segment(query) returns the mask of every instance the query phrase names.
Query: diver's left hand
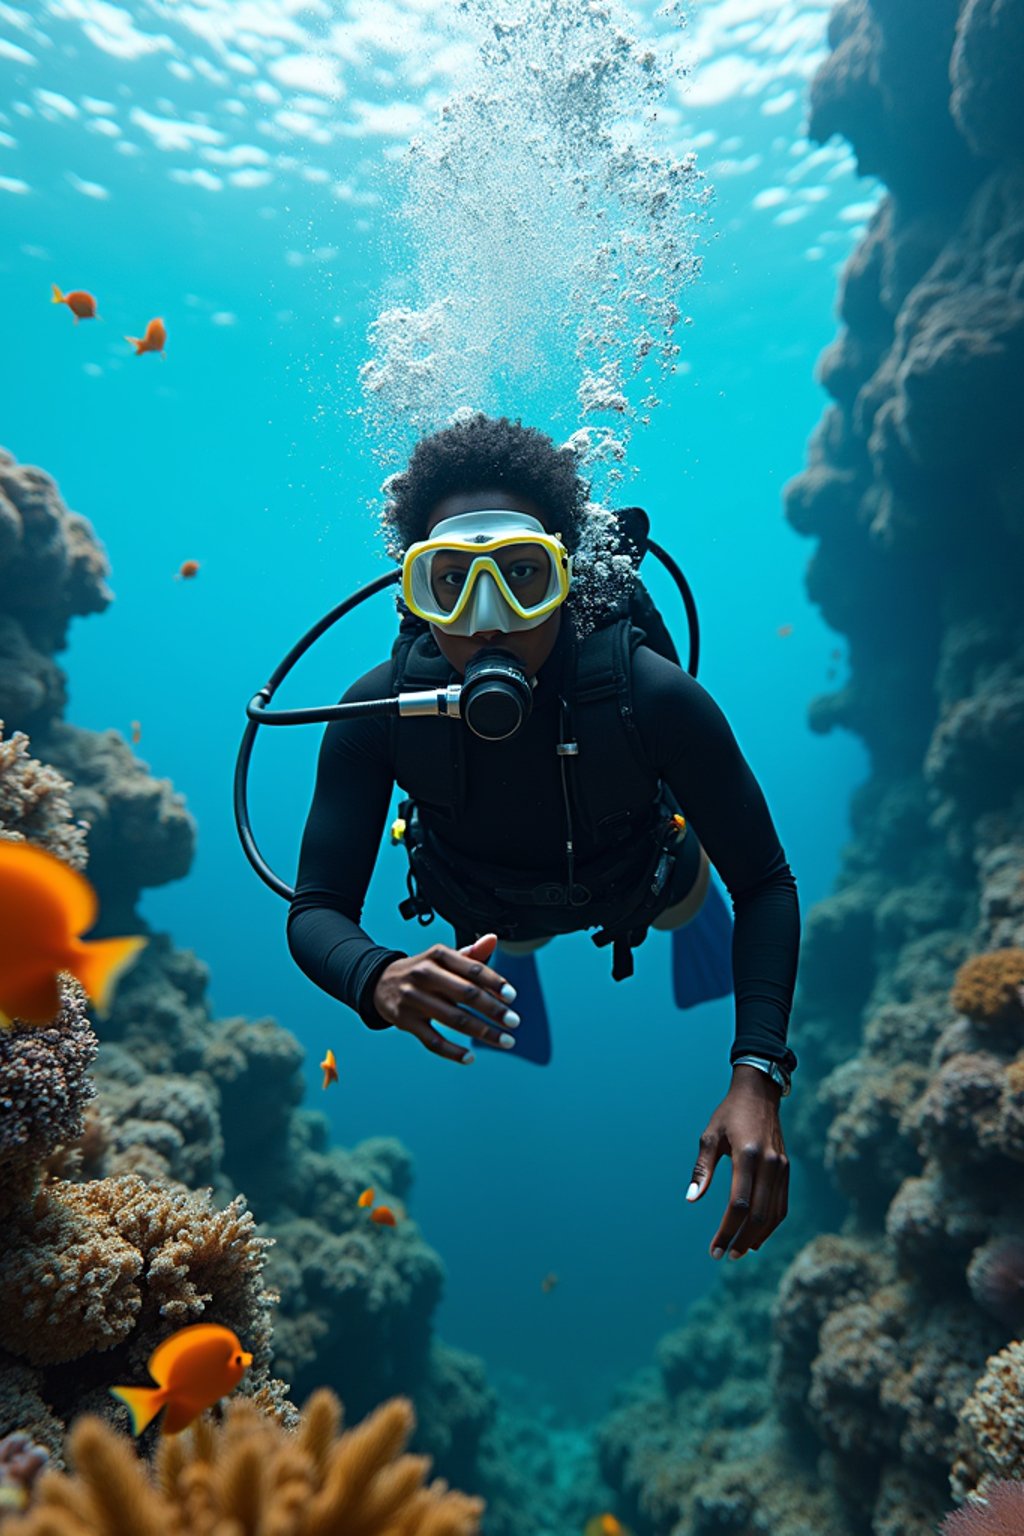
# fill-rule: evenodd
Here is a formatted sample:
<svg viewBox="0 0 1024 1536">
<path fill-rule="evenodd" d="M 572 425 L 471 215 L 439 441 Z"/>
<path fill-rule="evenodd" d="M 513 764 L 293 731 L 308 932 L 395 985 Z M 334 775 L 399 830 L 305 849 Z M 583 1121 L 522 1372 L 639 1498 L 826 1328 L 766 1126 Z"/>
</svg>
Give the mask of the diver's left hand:
<svg viewBox="0 0 1024 1536">
<path fill-rule="evenodd" d="M 727 1210 L 711 1243 L 711 1257 L 719 1260 L 728 1249 L 730 1259 L 739 1258 L 750 1250 L 757 1250 L 786 1217 L 788 1206 L 789 1162 L 786 1156 L 779 1116 L 780 1089 L 760 1069 L 743 1064 L 733 1068 L 733 1079 L 728 1093 L 716 1109 L 699 1141 L 700 1148 L 687 1198 L 696 1202 L 708 1190 L 719 1159 L 727 1153 L 732 1161 L 732 1185 Z"/>
</svg>

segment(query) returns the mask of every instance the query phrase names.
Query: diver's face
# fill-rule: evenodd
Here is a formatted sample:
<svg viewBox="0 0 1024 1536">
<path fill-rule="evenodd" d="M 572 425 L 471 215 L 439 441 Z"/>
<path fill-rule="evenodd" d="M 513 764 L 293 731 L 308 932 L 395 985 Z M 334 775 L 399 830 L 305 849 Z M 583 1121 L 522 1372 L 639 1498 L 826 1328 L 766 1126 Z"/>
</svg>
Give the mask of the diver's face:
<svg viewBox="0 0 1024 1536">
<path fill-rule="evenodd" d="M 442 654 L 457 673 L 462 676 L 470 660 L 482 649 L 496 645 L 516 656 L 528 677 L 533 677 L 549 657 L 559 632 L 562 609 L 558 607 L 534 629 L 506 633 L 497 629 L 466 636 L 450 634 L 434 624 L 429 628 Z M 530 498 L 499 490 L 448 496 L 435 505 L 428 518 L 427 535 L 443 520 L 469 512 L 486 509 L 519 511 L 535 518 L 547 527 L 542 511 Z"/>
</svg>

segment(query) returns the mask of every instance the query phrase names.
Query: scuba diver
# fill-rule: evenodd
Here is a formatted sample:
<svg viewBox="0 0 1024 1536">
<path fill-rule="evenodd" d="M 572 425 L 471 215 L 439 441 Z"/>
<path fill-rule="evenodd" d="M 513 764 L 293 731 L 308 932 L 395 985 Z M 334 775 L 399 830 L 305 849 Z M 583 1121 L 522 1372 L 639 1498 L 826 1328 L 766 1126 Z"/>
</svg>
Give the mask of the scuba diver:
<svg viewBox="0 0 1024 1536">
<path fill-rule="evenodd" d="M 402 565 L 401 626 L 390 658 L 353 683 L 324 733 L 294 888 L 287 919 L 288 948 L 304 974 L 375 1029 L 398 1028 L 444 1059 L 470 1064 L 474 1055 L 461 1038 L 541 1064 L 550 1059 L 550 1032 L 533 953 L 559 934 L 589 929 L 596 944 L 609 946 L 616 981 L 632 974 L 633 952 L 652 927 L 672 932 L 674 1001 L 684 1008 L 734 993 L 736 1014 L 730 1086 L 702 1133 L 687 1199 L 701 1199 L 723 1154 L 733 1162 L 730 1199 L 709 1251 L 735 1258 L 760 1247 L 786 1216 L 789 1173 L 778 1112 L 797 1060 L 786 1039 L 801 932 L 796 885 L 763 795 L 722 711 L 679 660 L 659 613 L 635 574 L 648 526 L 639 508 L 618 514 L 622 543 L 607 568 L 628 571 L 627 593 L 594 610 L 601 577 L 581 540 L 591 512 L 574 453 L 531 427 L 477 413 L 419 441 L 404 472 L 387 482 L 387 528 Z M 391 835 L 408 857 L 408 896 L 399 909 L 425 926 L 438 914 L 454 928 L 454 944 L 383 948 L 359 924 L 396 782 L 405 794 Z M 432 716 L 398 722 L 370 701 L 427 698 L 435 700 Z M 712 865 L 732 897 L 732 919 L 711 877 Z"/>
</svg>

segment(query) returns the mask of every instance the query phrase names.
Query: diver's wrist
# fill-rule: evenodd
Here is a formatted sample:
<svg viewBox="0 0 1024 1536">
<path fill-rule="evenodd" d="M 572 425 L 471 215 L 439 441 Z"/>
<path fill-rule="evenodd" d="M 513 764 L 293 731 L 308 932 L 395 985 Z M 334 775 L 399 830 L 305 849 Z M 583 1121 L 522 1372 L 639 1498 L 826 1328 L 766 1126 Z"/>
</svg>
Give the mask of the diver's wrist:
<svg viewBox="0 0 1024 1536">
<path fill-rule="evenodd" d="M 758 1088 L 765 1088 L 770 1082 L 778 1097 L 787 1096 L 791 1090 L 791 1075 L 775 1061 L 754 1055 L 745 1055 L 735 1059 L 732 1063 L 734 1082 L 745 1081 Z"/>
</svg>

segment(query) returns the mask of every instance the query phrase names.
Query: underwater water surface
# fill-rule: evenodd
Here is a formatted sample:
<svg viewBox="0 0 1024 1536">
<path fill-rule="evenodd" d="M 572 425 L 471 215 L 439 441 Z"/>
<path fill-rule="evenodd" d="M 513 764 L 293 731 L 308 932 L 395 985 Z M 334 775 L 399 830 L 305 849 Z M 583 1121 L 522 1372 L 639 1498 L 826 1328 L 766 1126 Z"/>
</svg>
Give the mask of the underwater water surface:
<svg viewBox="0 0 1024 1536">
<path fill-rule="evenodd" d="M 652 933 L 628 982 L 612 983 L 608 956 L 582 935 L 556 941 L 538 960 L 554 1028 L 555 1058 L 546 1069 L 483 1053 L 470 1071 L 455 1070 L 404 1036 L 373 1034 L 296 970 L 284 941 L 285 906 L 248 868 L 231 821 L 231 779 L 246 703 L 296 637 L 352 588 L 387 568 L 374 512 L 387 463 L 409 450 L 409 422 L 368 411 L 359 373 L 373 353 L 369 330 L 423 262 L 423 230 L 455 258 L 473 249 L 474 232 L 438 193 L 410 222 L 401 166 L 478 69 L 478 16 L 461 6 L 49 2 L 0 8 L 0 241 L 3 446 L 54 475 L 69 506 L 92 520 L 112 562 L 113 608 L 70 629 L 68 719 L 93 729 L 142 727 L 138 753 L 185 796 L 200 829 L 190 876 L 144 896 L 145 918 L 207 961 L 217 1013 L 276 1016 L 308 1049 L 308 1104 L 327 1113 L 337 1141 L 395 1134 L 411 1149 L 417 1171 L 410 1212 L 448 1268 L 438 1331 L 500 1371 L 517 1371 L 564 1412 L 595 1414 L 687 1302 L 721 1281 L 706 1251 L 728 1192 L 727 1164 L 698 1209 L 683 1202 L 701 1128 L 728 1084 L 731 1003 L 678 1014 L 671 1002 L 668 937 Z M 844 658 L 804 591 L 805 545 L 782 519 L 781 488 L 798 469 L 823 402 L 813 363 L 832 333 L 836 272 L 862 231 L 877 193 L 856 175 L 846 146 L 812 147 L 803 136 L 804 84 L 824 53 L 827 4 L 696 0 L 686 20 L 640 4 L 594 22 L 682 45 L 689 73 L 672 81 L 657 122 L 678 155 L 692 153 L 713 195 L 694 231 L 702 268 L 687 287 L 676 368 L 661 380 L 647 426 L 634 419 L 622 482 L 606 490 L 612 503 L 640 503 L 695 589 L 703 634 L 700 680 L 720 704 L 764 790 L 806 909 L 830 889 L 865 754 L 852 738 L 811 734 L 807 703 L 843 673 Z M 573 342 L 540 329 L 548 349 L 504 370 L 499 347 L 460 382 L 449 367 L 438 374 L 438 420 L 465 403 L 508 411 L 564 440 L 583 423 L 572 389 Z M 253 827 L 270 864 L 290 882 L 311 792 L 319 727 L 262 734 L 252 772 Z M 299 666 L 280 704 L 327 703 L 389 650 L 396 617 L 383 595 L 341 625 Z M 383 849 L 363 922 L 378 941 L 410 948 L 417 940 L 394 910 L 404 890 L 404 858 Z M 495 140 L 480 161 L 488 207 L 517 207 L 502 165 L 515 147 Z M 96 292 L 101 320 L 77 324 L 50 300 L 50 284 Z M 157 314 L 167 322 L 167 356 L 134 357 L 124 340 Z M 643 567 L 678 639 L 685 617 L 670 583 Z M 315 1064 L 329 1044 L 339 1057 L 340 1083 L 323 1095 Z M 516 324 L 543 307 L 543 287 L 524 285 Z M 464 268 L 480 286 L 477 307 L 494 299 L 483 258 Z M 538 242 L 522 238 L 521 269 L 535 280 Z M 545 63 L 573 92 L 572 54 Z M 201 562 L 194 582 L 173 579 L 184 559 Z"/>
</svg>

